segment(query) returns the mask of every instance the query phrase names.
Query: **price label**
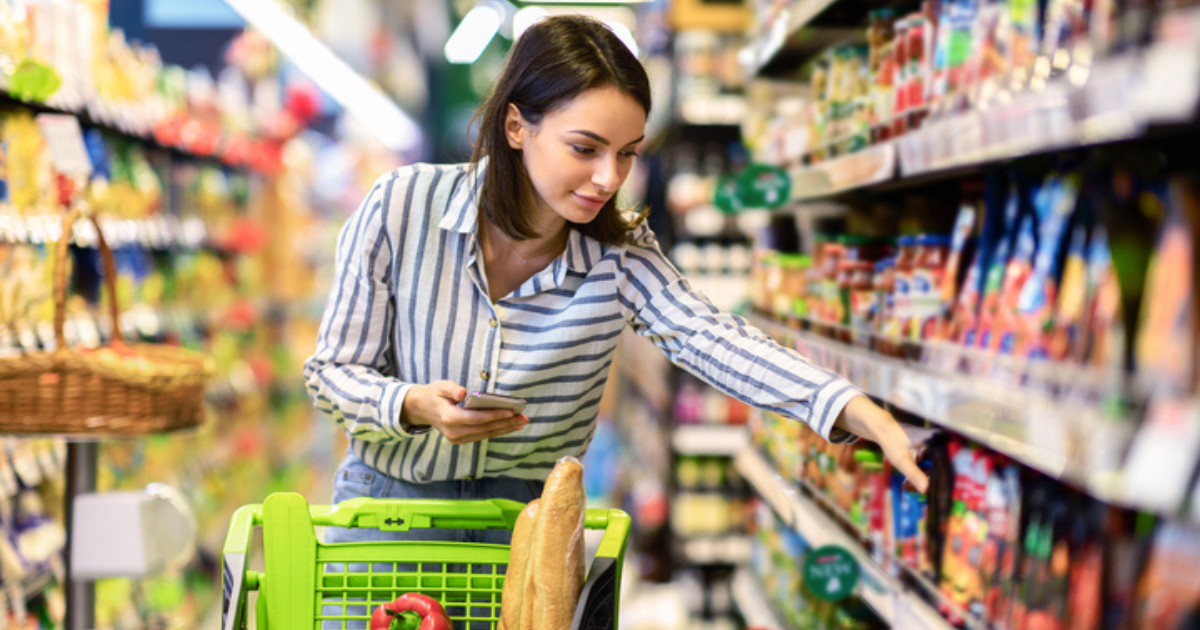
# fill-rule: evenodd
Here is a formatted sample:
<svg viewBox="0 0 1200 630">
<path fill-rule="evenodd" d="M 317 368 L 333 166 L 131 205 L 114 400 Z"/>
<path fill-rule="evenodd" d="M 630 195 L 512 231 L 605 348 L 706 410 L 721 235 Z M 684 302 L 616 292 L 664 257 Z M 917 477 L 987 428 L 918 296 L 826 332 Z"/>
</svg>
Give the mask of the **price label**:
<svg viewBox="0 0 1200 630">
<path fill-rule="evenodd" d="M 826 545 L 813 550 L 806 555 L 803 568 L 805 585 L 812 594 L 820 599 L 833 602 L 842 601 L 852 594 L 860 579 L 860 568 L 854 557 L 844 548 L 834 545 Z"/>
<path fill-rule="evenodd" d="M 41 114 L 36 118 L 44 135 L 55 170 L 64 175 L 71 176 L 89 176 L 92 170 L 92 164 L 87 152 L 78 120 L 74 116 L 62 114 Z"/>
</svg>

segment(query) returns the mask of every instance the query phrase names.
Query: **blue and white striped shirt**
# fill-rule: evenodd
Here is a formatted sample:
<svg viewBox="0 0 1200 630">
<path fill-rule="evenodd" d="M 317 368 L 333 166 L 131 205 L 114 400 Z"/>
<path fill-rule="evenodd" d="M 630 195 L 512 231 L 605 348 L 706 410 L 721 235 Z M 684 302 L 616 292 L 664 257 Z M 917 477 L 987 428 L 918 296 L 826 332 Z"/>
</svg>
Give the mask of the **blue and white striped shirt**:
<svg viewBox="0 0 1200 630">
<path fill-rule="evenodd" d="M 468 164 L 407 166 L 381 177 L 339 234 L 334 281 L 321 325 L 316 351 L 304 366 L 308 392 L 315 406 L 333 418 L 349 436 L 352 450 L 367 464 L 394 477 L 417 483 L 498 475 L 544 481 L 558 457 L 584 454 L 592 437 L 601 397 L 619 336 L 627 325 L 659 347 L 672 362 L 739 400 L 804 421 L 826 438 L 842 408 L 859 392 L 852 385 L 775 343 L 740 317 L 721 312 L 687 283 L 660 250 L 653 234 L 644 224 L 634 232 L 634 245 L 605 246 L 572 230 L 562 256 L 496 304 L 490 302 L 477 233 L 478 210 L 473 198 L 481 179 Z M 447 379 L 468 389 L 527 398 L 530 424 L 515 433 L 472 444 L 452 445 L 435 430 L 412 436 L 400 423 L 402 403 L 410 386 Z"/>
</svg>

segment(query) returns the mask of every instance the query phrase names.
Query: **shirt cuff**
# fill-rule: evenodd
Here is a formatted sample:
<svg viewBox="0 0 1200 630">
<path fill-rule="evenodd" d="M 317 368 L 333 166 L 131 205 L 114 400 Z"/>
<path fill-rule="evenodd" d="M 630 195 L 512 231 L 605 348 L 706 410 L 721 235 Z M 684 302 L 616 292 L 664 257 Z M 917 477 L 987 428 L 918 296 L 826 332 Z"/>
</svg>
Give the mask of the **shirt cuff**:
<svg viewBox="0 0 1200 630">
<path fill-rule="evenodd" d="M 859 389 L 844 379 L 840 378 L 834 378 L 816 391 L 812 398 L 811 413 L 809 420 L 809 426 L 829 442 L 840 443 L 847 441 L 849 433 L 839 430 L 834 430 L 834 424 L 847 404 L 854 398 L 863 394 Z"/>
<path fill-rule="evenodd" d="M 405 430 L 401 415 L 404 400 L 412 386 L 411 383 L 397 383 L 384 384 L 379 407 L 379 417 L 385 434 L 396 439 L 410 439 L 419 434 Z"/>
</svg>

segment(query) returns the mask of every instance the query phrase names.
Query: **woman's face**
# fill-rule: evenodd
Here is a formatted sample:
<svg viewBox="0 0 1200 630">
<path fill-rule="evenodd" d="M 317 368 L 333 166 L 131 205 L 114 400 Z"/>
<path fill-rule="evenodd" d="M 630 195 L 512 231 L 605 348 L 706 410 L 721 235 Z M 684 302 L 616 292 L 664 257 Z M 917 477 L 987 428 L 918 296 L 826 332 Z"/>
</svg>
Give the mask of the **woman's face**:
<svg viewBox="0 0 1200 630">
<path fill-rule="evenodd" d="M 544 116 L 541 124 L 535 127 L 523 119 L 515 106 L 510 105 L 505 127 L 510 147 L 522 151 L 522 158 L 538 198 L 537 225 L 543 228 L 552 228 L 558 217 L 572 223 L 584 224 L 593 220 L 608 200 L 615 194 L 630 172 L 640 143 L 644 138 L 646 112 L 636 100 L 612 86 L 587 90 Z"/>
</svg>

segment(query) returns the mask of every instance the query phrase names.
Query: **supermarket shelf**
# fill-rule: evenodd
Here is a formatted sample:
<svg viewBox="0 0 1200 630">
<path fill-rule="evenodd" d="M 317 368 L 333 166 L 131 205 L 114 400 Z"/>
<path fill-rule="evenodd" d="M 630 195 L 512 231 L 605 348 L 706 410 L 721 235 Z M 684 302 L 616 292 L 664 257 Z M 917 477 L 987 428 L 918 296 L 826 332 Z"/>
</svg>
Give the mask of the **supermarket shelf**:
<svg viewBox="0 0 1200 630">
<path fill-rule="evenodd" d="M 954 627 L 919 596 L 876 563 L 858 541 L 848 533 L 811 498 L 802 493 L 798 485 L 783 479 L 754 446 L 747 446 L 738 453 L 735 459 L 736 469 L 756 490 L 771 507 L 785 524 L 794 529 L 813 547 L 837 545 L 847 550 L 860 564 L 861 578 L 859 594 L 884 622 L 893 627 L 928 630 L 950 630 Z"/>
<path fill-rule="evenodd" d="M 850 191 L 869 189 L 881 191 L 955 178 L 988 166 L 1025 157 L 1142 139 L 1175 137 L 1178 126 L 1195 124 L 1200 103 L 1200 41 L 1166 41 L 1145 48 L 1075 66 L 1060 76 L 1036 82 L 1037 88 L 1003 95 L 981 110 L 929 118 L 922 127 L 888 142 L 793 171 L 793 202 L 801 202 L 832 198 Z M 1174 13 L 1174 20 L 1200 32 L 1200 11 Z M 894 153 L 889 162 L 896 167 L 888 173 L 886 156 Z"/>
<path fill-rule="evenodd" d="M 877 4 L 858 0 L 798 0 L 781 9 L 765 28 L 758 38 L 744 50 L 745 62 L 754 75 L 764 77 L 792 74 L 801 63 L 833 45 L 851 38 L 864 36 L 867 12 Z"/>
<path fill-rule="evenodd" d="M 107 133 L 124 137 L 147 146 L 163 150 L 184 158 L 214 161 L 233 169 L 245 169 L 245 165 L 233 164 L 221 159 L 221 155 L 204 155 L 190 151 L 183 147 L 164 144 L 153 136 L 155 118 L 161 116 L 161 112 L 150 108 L 110 108 L 98 102 L 84 102 L 75 98 L 60 98 L 58 94 L 47 103 L 24 101 L 6 92 L 0 91 L 0 105 L 16 106 L 37 113 L 74 115 L 82 125 L 97 128 Z"/>
<path fill-rule="evenodd" d="M 897 149 L 894 143 L 887 142 L 822 162 L 816 165 L 792 171 L 792 202 L 815 201 L 891 180 L 895 175 L 897 164 Z"/>
<path fill-rule="evenodd" d="M 672 435 L 672 445 L 676 453 L 683 455 L 708 456 L 734 456 L 749 440 L 748 429 L 743 425 L 676 425 Z"/>
<path fill-rule="evenodd" d="M 725 536 L 685 538 L 679 541 L 679 549 L 681 557 L 686 563 L 694 565 L 741 565 L 749 562 L 752 544 L 750 536 L 745 535 L 723 535 Z"/>
<path fill-rule="evenodd" d="M 1200 436 L 1197 431 L 1169 432 L 1188 423 L 1174 419 L 1200 416 L 1200 401 L 1191 398 L 1151 400 L 1145 409 L 1124 397 L 1130 389 L 1119 373 L 1099 372 L 1047 361 L 1026 361 L 945 345 L 923 344 L 920 359 L 901 359 L 883 355 L 782 324 L 761 315 L 750 314 L 751 323 L 822 366 L 846 377 L 870 396 L 950 430 L 1109 503 L 1151 511 L 1170 517 L 1178 517 L 1189 488 L 1190 471 L 1175 480 L 1172 467 L 1191 469 L 1200 454 Z M 1169 443 L 1173 458 L 1153 456 L 1156 441 Z"/>
<path fill-rule="evenodd" d="M 741 568 L 735 572 L 731 586 L 732 596 L 746 623 L 747 627 L 760 628 L 770 630 L 784 630 L 785 627 L 773 610 L 766 597 L 764 589 L 757 579 L 748 568 Z"/>
</svg>

